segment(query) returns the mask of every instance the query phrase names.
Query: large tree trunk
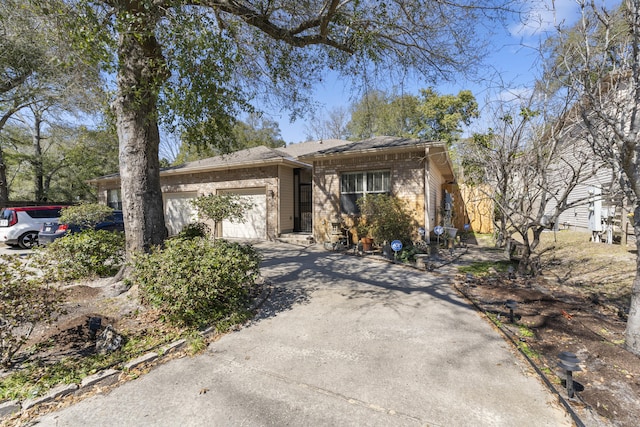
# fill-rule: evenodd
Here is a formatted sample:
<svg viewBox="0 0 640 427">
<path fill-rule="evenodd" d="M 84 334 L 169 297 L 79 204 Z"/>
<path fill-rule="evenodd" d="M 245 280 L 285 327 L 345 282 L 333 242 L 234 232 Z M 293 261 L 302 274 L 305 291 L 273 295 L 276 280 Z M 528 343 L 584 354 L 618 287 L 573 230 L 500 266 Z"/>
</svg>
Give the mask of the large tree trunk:
<svg viewBox="0 0 640 427">
<path fill-rule="evenodd" d="M 640 355 L 640 255 L 636 259 L 636 274 L 632 286 L 630 307 L 625 334 L 626 347 L 633 353 Z M 636 238 L 636 245 L 637 253 L 640 254 L 640 203 L 637 203 L 634 213 L 634 230 Z"/>
<path fill-rule="evenodd" d="M 637 251 L 636 264 L 636 274 L 632 286 L 630 307 L 625 334 L 625 342 L 627 349 L 640 356 L 640 147 L 638 140 L 640 133 L 640 9 L 637 1 L 627 1 L 625 3 L 629 10 L 628 15 L 631 25 L 633 61 L 632 66 L 632 78 L 633 102 L 629 107 L 631 113 L 630 118 L 631 125 L 626 139 L 622 141 L 621 160 L 622 169 L 631 184 L 631 190 L 635 196 L 634 223 L 634 233 L 636 237 L 636 247 Z"/>
<path fill-rule="evenodd" d="M 148 252 L 151 247 L 162 244 L 167 235 L 164 219 L 163 204 L 159 172 L 160 167 L 158 155 L 160 138 L 157 120 L 157 108 L 158 90 L 166 76 L 165 64 L 158 44 L 153 34 L 155 23 L 143 22 L 139 26 L 145 26 L 146 33 L 142 31 L 123 32 L 120 36 L 119 47 L 118 94 L 113 106 L 117 119 L 117 129 L 119 141 L 119 156 L 122 200 L 125 224 L 127 257 L 129 258 L 136 252 L 143 251 Z M 143 38 L 139 34 L 147 34 Z"/>
</svg>

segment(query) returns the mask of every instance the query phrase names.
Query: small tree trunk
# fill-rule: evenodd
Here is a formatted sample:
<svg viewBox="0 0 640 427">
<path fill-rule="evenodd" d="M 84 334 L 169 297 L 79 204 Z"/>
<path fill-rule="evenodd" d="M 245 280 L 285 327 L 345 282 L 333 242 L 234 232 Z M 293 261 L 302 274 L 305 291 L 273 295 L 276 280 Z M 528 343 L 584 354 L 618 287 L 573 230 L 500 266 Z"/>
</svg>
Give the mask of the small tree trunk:
<svg viewBox="0 0 640 427">
<path fill-rule="evenodd" d="M 503 248 L 507 242 L 509 238 L 506 234 L 506 228 L 503 220 L 498 221 L 494 221 L 495 239 L 495 248 Z"/>
<path fill-rule="evenodd" d="M 42 125 L 42 119 L 39 113 L 33 109 L 34 117 L 34 124 L 32 140 L 33 148 L 34 151 L 32 163 L 34 171 L 34 191 L 35 201 L 40 202 L 46 201 L 46 197 L 44 191 L 43 172 L 42 149 L 41 143 L 42 139 L 42 135 L 41 131 Z"/>
<path fill-rule="evenodd" d="M 530 273 L 534 276 L 540 274 L 541 270 L 539 253 L 536 253 L 536 250 L 539 245 L 542 233 L 544 229 L 543 227 L 535 227 L 533 230 L 533 239 L 529 243 L 529 269 Z"/>
<path fill-rule="evenodd" d="M 4 152 L 0 146 L 0 207 L 8 205 L 9 199 L 8 188 L 8 184 L 6 174 L 6 165 L 4 159 Z"/>
<path fill-rule="evenodd" d="M 539 255 L 535 255 L 535 249 L 539 246 L 541 235 L 545 227 L 534 227 L 530 230 L 532 235 L 530 238 L 529 229 L 525 229 L 525 232 L 520 234 L 523 238 L 523 251 L 518 266 L 518 274 L 525 274 L 538 275 L 540 272 Z"/>
<path fill-rule="evenodd" d="M 0 144 L 0 207 L 7 205 L 9 201 L 9 197 L 8 184 L 6 173 L 6 164 L 4 158 L 4 152 Z M 0 119 L 0 130 L 2 130 L 6 124 L 9 119 L 17 110 L 16 108 L 10 108 Z"/>
<path fill-rule="evenodd" d="M 518 265 L 518 273 L 521 275 L 526 275 L 530 270 L 530 263 L 531 253 L 530 248 L 528 244 L 525 239 L 522 252 Z"/>
<path fill-rule="evenodd" d="M 159 170 L 159 146 L 160 140 L 157 122 L 157 102 L 159 88 L 166 77 L 165 64 L 158 44 L 153 34 L 155 23 L 142 22 L 138 25 L 146 27 L 138 31 L 125 32 L 120 35 L 118 52 L 120 64 L 118 75 L 118 94 L 113 106 L 117 119 L 121 188 L 126 236 L 127 258 L 131 257 L 133 253 L 141 251 L 148 252 L 151 247 L 162 244 L 168 234 L 165 225 Z M 141 32 L 147 36 L 140 37 Z"/>
<path fill-rule="evenodd" d="M 640 355 L 640 257 L 636 258 L 636 274 L 632 286 L 630 307 L 625 334 L 625 340 L 627 349 L 637 355 Z M 636 247 L 640 255 L 640 204 L 637 203 L 634 214 L 634 230 L 636 238 Z"/>
</svg>

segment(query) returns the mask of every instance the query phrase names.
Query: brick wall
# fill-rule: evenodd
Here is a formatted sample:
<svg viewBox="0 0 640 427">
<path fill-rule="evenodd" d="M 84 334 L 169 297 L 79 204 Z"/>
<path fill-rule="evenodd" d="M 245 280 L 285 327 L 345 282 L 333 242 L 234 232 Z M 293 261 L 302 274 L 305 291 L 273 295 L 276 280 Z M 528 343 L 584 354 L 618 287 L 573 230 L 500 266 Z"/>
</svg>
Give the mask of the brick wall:
<svg viewBox="0 0 640 427">
<path fill-rule="evenodd" d="M 314 162 L 314 171 L 313 190 L 314 212 L 313 221 L 315 238 L 319 241 L 330 241 L 331 222 L 345 220 L 348 224 L 351 220 L 340 212 L 340 174 L 344 172 L 350 172 L 384 170 L 390 170 L 390 180 L 391 192 L 407 203 L 407 207 L 412 211 L 418 224 L 422 225 L 424 221 L 424 183 L 425 169 L 424 150 L 406 153 L 378 154 L 347 158 L 318 160 Z"/>
<path fill-rule="evenodd" d="M 161 176 L 161 184 L 163 193 L 193 192 L 202 195 L 215 193 L 219 190 L 230 190 L 244 188 L 264 188 L 267 195 L 267 235 L 269 239 L 275 238 L 281 231 L 279 230 L 280 222 L 278 216 L 278 202 L 280 194 L 279 176 L 285 174 L 274 165 L 265 167 L 234 169 L 219 171 L 175 175 Z M 99 183 L 98 200 L 106 204 L 107 190 L 119 187 L 119 183 L 115 182 Z"/>
</svg>

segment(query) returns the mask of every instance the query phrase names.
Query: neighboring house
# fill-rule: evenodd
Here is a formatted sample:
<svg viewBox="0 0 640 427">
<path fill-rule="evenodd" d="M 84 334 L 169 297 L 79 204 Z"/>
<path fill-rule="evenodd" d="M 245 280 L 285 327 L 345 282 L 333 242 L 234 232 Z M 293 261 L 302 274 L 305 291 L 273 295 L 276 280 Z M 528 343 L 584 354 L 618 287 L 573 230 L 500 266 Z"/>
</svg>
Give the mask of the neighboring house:
<svg viewBox="0 0 640 427">
<path fill-rule="evenodd" d="M 575 106 L 564 119 L 568 124 L 562 142 L 570 153 L 565 159 L 573 159 L 560 167 L 569 170 L 576 170 L 581 164 L 586 173 L 586 179 L 581 180 L 570 193 L 567 199 L 568 208 L 560 214 L 555 225 L 556 229 L 567 229 L 594 233 L 594 238 L 611 242 L 619 237 L 626 243 L 627 234 L 633 234 L 633 229 L 629 225 L 627 215 L 633 207 L 631 202 L 625 198 L 620 188 L 620 171 L 610 166 L 617 163 L 609 157 L 618 155 L 613 129 L 629 119 L 628 105 L 632 100 L 624 79 L 611 78 L 603 80 L 601 96 L 601 110 L 597 115 L 595 111 L 586 113 L 590 124 L 588 128 L 580 111 L 582 103 Z M 597 137 L 596 149 L 591 146 Z M 551 203 L 550 208 L 556 207 Z M 590 105 L 590 101 L 583 101 Z M 606 120 L 601 116 L 607 116 Z"/>
<path fill-rule="evenodd" d="M 617 186 L 617 180 L 611 168 L 601 167 L 594 176 L 577 185 L 570 194 L 567 201 L 569 204 L 578 203 L 577 205 L 566 210 L 559 215 L 557 223 L 557 229 L 563 229 L 587 232 L 605 232 L 607 225 L 613 225 L 617 234 L 622 231 L 624 216 L 623 198 L 614 190 Z"/>
<path fill-rule="evenodd" d="M 263 239 L 273 240 L 285 234 L 296 232 L 312 234 L 317 241 L 327 241 L 330 223 L 355 213 L 357 198 L 369 192 L 393 194 L 407 201 L 418 224 L 431 231 L 440 220 L 439 214 L 443 196 L 443 185 L 454 181 L 451 164 L 444 144 L 401 138 L 380 137 L 358 142 L 338 140 L 311 141 L 276 149 L 261 146 L 163 169 L 160 174 L 167 226 L 170 235 L 176 234 L 187 224 L 196 220 L 196 213 L 188 201 L 200 195 L 229 192 L 239 194 L 253 202 L 253 207 L 244 223 L 223 222 L 216 234 L 228 238 Z M 113 207 L 121 208 L 118 174 L 95 179 L 91 181 L 98 189 L 99 200 Z"/>
</svg>

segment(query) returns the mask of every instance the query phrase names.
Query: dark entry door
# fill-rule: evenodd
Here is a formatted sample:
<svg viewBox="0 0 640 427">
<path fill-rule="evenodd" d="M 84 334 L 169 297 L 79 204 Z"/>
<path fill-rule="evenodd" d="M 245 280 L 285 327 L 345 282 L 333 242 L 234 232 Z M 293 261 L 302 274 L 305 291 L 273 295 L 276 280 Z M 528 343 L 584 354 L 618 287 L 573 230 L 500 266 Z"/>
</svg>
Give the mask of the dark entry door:
<svg viewBox="0 0 640 427">
<path fill-rule="evenodd" d="M 299 211 L 299 222 L 297 231 L 304 232 L 312 232 L 312 188 L 311 184 L 299 184 L 299 201 L 298 205 Z"/>
</svg>

